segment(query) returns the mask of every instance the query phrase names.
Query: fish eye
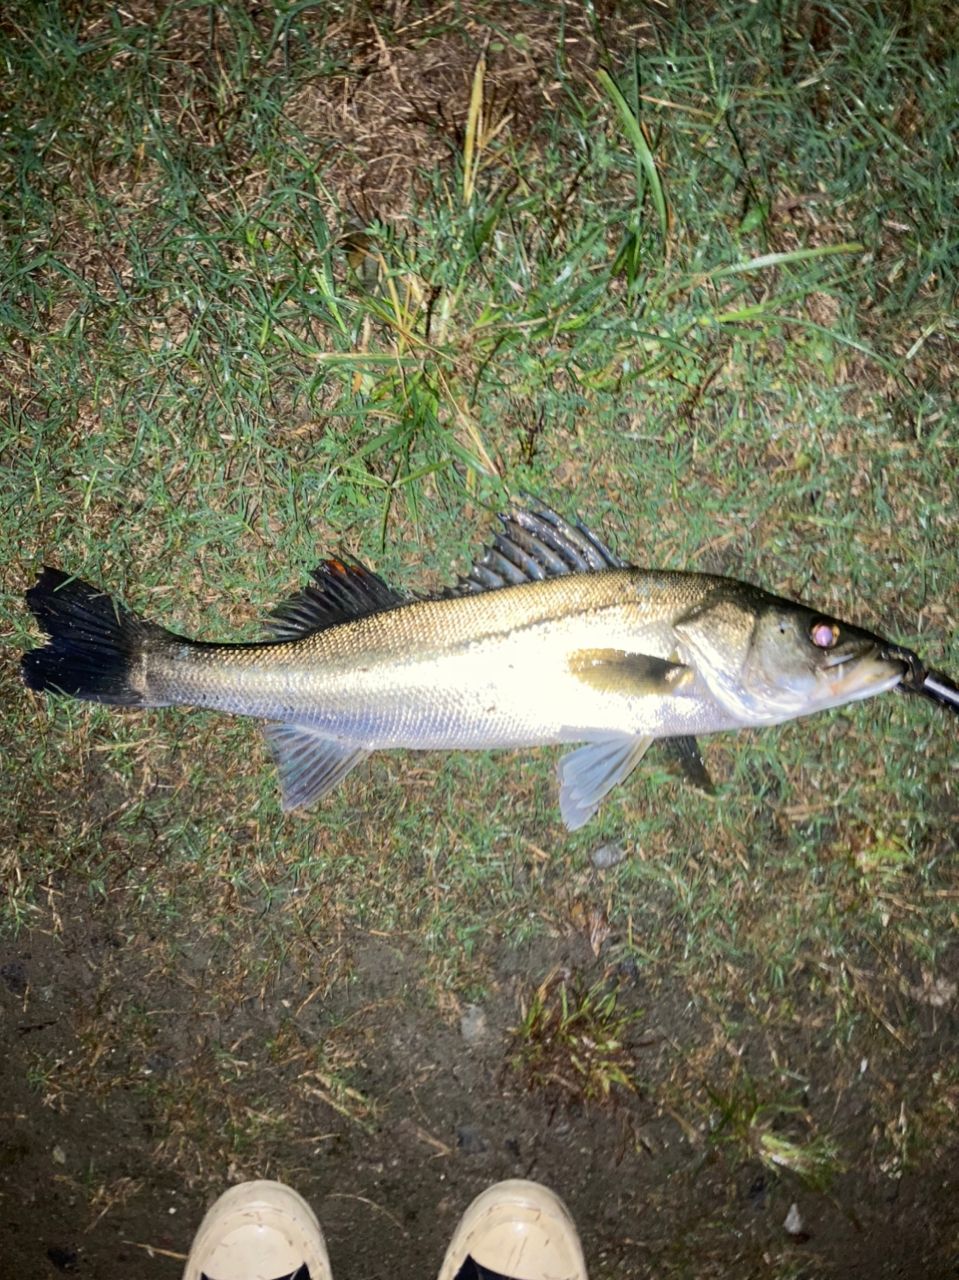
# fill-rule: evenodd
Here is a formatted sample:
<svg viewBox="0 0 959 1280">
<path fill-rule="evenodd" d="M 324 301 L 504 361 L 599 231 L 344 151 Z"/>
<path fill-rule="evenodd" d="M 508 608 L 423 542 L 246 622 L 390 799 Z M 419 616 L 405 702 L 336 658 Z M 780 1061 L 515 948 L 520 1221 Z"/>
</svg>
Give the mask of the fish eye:
<svg viewBox="0 0 959 1280">
<path fill-rule="evenodd" d="M 821 649 L 831 649 L 838 643 L 840 636 L 840 627 L 834 622 L 820 618 L 814 620 L 810 628 L 810 639 L 815 646 Z"/>
</svg>

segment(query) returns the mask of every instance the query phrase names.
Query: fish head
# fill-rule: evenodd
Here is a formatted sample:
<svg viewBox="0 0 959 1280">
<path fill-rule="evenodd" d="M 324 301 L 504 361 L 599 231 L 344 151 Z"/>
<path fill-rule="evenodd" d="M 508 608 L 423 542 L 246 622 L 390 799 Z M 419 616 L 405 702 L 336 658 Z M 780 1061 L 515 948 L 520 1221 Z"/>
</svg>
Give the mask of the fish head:
<svg viewBox="0 0 959 1280">
<path fill-rule="evenodd" d="M 741 595 L 731 594 L 699 609 L 693 617 L 681 620 L 676 628 L 695 655 L 697 668 L 714 694 L 744 725 L 774 724 L 872 696 L 899 685 L 908 668 L 904 659 L 889 652 L 889 646 L 878 636 L 802 605 L 745 587 Z"/>
</svg>

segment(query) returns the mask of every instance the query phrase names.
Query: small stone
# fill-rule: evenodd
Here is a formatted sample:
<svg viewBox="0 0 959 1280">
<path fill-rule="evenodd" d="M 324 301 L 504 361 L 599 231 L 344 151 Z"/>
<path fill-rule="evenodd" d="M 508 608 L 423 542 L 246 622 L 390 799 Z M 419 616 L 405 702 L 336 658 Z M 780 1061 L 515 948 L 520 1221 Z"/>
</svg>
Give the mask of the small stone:
<svg viewBox="0 0 959 1280">
<path fill-rule="evenodd" d="M 465 1125 L 457 1128 L 457 1145 L 466 1156 L 481 1154 L 487 1150 L 488 1144 L 483 1134 L 475 1126 Z"/>
<path fill-rule="evenodd" d="M 59 1270 L 68 1273 L 74 1273 L 78 1270 L 79 1258 L 78 1251 L 73 1248 L 57 1246 L 50 1246 L 46 1252 L 47 1259 Z"/>
<path fill-rule="evenodd" d="M 27 971 L 25 965 L 19 960 L 12 960 L 0 966 L 0 978 L 9 991 L 16 996 L 21 996 L 25 994 L 28 984 Z"/>
<path fill-rule="evenodd" d="M 66 1153 L 64 1149 L 60 1144 L 56 1144 L 52 1149 L 51 1156 L 54 1163 L 61 1165 L 66 1165 L 67 1159 Z"/>
<path fill-rule="evenodd" d="M 618 842 L 608 842 L 596 848 L 591 855 L 591 861 L 594 867 L 601 870 L 609 869 L 618 865 L 626 859 L 626 850 Z"/>
<path fill-rule="evenodd" d="M 957 993 L 957 983 L 943 978 L 936 978 L 928 973 L 923 973 L 923 985 L 911 987 L 911 993 L 914 999 L 935 1008 L 944 1008 L 954 1001 Z"/>
<path fill-rule="evenodd" d="M 175 1065 L 169 1054 L 159 1050 L 153 1052 L 148 1055 L 141 1069 L 144 1075 L 153 1075 L 164 1076 L 169 1074 Z"/>
<path fill-rule="evenodd" d="M 804 1231 L 803 1221 L 798 1208 L 798 1204 L 792 1203 L 783 1224 L 784 1228 L 788 1234 L 795 1236 L 803 1235 Z"/>
<path fill-rule="evenodd" d="M 469 1045 L 476 1045 L 486 1037 L 488 1026 L 486 1013 L 480 1005 L 470 1004 L 463 1011 L 460 1018 L 460 1032 L 465 1042 Z"/>
</svg>

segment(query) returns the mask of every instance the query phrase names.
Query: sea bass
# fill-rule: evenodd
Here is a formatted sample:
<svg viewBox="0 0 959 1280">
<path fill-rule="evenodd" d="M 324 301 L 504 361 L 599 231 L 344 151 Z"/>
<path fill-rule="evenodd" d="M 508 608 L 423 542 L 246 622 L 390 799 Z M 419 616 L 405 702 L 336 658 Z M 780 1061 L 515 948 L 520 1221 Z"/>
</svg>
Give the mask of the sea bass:
<svg viewBox="0 0 959 1280">
<path fill-rule="evenodd" d="M 583 743 L 559 761 L 560 809 L 568 829 L 582 827 L 612 788 L 628 776 L 653 740 L 666 738 L 694 783 L 710 789 L 695 735 L 775 724 L 900 687 L 959 709 L 959 690 L 945 675 L 927 672 L 915 654 L 854 626 L 736 580 L 706 574 L 640 569 L 624 563 L 582 524 L 571 524 L 544 505 L 500 515 L 501 531 L 458 584 L 430 597 L 405 598 L 359 562 L 331 558 L 313 571 L 309 585 L 273 613 L 263 643 L 224 644 L 193 641 L 140 618 L 95 588 L 56 569 L 46 568 L 25 598 L 49 641 L 22 657 L 22 675 L 28 687 L 125 707 L 194 706 L 260 718 L 278 767 L 284 809 L 308 806 L 323 797 L 372 751 L 387 749 L 471 749 Z"/>
</svg>

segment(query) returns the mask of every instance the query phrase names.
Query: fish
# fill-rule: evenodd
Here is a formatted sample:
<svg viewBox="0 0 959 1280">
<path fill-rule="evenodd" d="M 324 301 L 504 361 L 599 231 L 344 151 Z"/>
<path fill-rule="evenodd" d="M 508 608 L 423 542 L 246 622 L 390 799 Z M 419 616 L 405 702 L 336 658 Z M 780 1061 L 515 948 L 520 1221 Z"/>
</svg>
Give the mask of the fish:
<svg viewBox="0 0 959 1280">
<path fill-rule="evenodd" d="M 143 619 L 101 590 L 57 568 L 45 567 L 25 599 L 47 640 L 22 656 L 22 678 L 29 689 L 123 707 L 191 706 L 258 718 L 276 763 L 284 810 L 306 808 L 325 796 L 374 751 L 400 749 L 464 750 L 581 743 L 558 762 L 560 813 L 570 831 L 585 825 L 611 790 L 628 777 L 654 740 L 664 740 L 691 782 L 706 792 L 714 790 L 698 742 L 699 735 L 773 725 L 894 690 L 920 694 L 959 713 L 959 688 L 943 673 L 929 671 L 912 651 L 847 622 L 736 579 L 702 573 L 639 568 L 619 558 L 582 521 L 569 521 L 543 503 L 524 503 L 502 513 L 494 539 L 455 584 L 432 594 L 405 596 L 355 558 L 330 558 L 313 570 L 307 586 L 274 610 L 260 643 L 216 643 L 194 640 Z"/>
</svg>

